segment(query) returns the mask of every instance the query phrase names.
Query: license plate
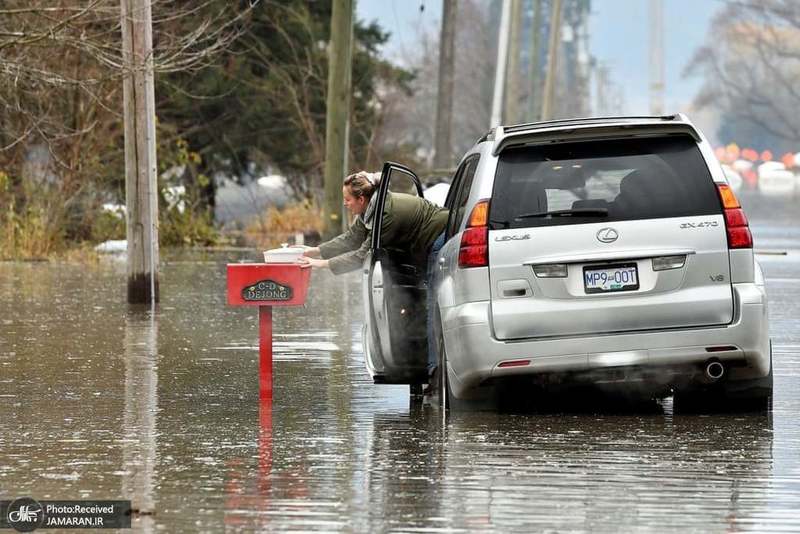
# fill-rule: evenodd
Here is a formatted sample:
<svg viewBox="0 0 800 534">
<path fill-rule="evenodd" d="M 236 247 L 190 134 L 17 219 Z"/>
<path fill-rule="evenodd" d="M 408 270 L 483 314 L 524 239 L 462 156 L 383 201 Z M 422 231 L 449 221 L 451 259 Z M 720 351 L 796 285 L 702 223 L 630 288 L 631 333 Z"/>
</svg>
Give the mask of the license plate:
<svg viewBox="0 0 800 534">
<path fill-rule="evenodd" d="M 634 290 L 639 289 L 638 271 L 635 263 L 611 265 L 600 267 L 583 267 L 585 289 L 586 293 L 599 293 Z"/>
</svg>

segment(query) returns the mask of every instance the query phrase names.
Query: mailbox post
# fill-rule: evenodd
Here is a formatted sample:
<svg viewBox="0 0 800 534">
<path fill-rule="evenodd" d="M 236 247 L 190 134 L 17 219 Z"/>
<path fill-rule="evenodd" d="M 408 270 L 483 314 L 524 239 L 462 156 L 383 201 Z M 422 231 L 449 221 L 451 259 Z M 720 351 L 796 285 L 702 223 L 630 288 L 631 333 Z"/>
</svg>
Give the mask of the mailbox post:
<svg viewBox="0 0 800 534">
<path fill-rule="evenodd" d="M 262 401 L 272 399 L 273 366 L 272 361 L 272 306 L 296 306 L 305 304 L 311 268 L 295 263 L 244 263 L 227 265 L 227 303 L 232 306 L 259 307 L 259 385 L 260 397 Z"/>
</svg>

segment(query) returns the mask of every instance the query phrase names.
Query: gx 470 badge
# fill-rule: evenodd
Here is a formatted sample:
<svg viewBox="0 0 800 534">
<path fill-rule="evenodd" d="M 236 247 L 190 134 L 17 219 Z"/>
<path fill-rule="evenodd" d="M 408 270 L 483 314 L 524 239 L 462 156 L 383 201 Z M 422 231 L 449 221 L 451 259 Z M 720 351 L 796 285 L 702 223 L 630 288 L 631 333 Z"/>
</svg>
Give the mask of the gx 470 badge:
<svg viewBox="0 0 800 534">
<path fill-rule="evenodd" d="M 682 223 L 680 226 L 681 229 L 693 228 L 716 227 L 719 225 L 717 221 L 703 221 L 705 222 L 693 223 Z"/>
</svg>

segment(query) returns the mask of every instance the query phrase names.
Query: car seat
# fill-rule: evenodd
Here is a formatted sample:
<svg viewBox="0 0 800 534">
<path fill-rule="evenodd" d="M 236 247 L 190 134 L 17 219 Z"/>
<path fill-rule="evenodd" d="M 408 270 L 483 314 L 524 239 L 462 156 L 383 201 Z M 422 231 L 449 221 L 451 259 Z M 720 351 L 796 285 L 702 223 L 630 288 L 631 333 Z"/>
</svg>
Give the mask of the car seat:
<svg viewBox="0 0 800 534">
<path fill-rule="evenodd" d="M 609 209 L 613 215 L 637 216 L 646 214 L 653 205 L 652 200 L 657 191 L 652 182 L 645 174 L 638 170 L 634 170 L 624 177 L 620 183 L 620 192 L 611 204 Z"/>
<path fill-rule="evenodd" d="M 513 213 L 517 215 L 528 213 L 545 213 L 548 209 L 548 205 L 547 194 L 544 185 L 538 181 L 531 180 L 526 182 L 519 196 L 516 200 L 516 205 Z"/>
</svg>

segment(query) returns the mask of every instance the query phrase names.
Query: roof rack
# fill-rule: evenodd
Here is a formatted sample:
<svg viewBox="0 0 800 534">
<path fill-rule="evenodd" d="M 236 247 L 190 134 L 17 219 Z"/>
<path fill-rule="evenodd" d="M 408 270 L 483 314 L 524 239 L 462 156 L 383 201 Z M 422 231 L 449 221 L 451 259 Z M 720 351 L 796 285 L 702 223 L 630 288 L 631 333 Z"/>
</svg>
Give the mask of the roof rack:
<svg viewBox="0 0 800 534">
<path fill-rule="evenodd" d="M 507 147 L 524 144 L 536 144 L 606 138 L 623 136 L 653 134 L 687 133 L 700 142 L 701 136 L 686 115 L 680 114 L 661 116 L 629 116 L 581 118 L 540 122 L 495 128 L 488 139 L 494 141 L 492 151 L 495 156 Z"/>
<path fill-rule="evenodd" d="M 579 123 L 592 123 L 615 122 L 649 119 L 654 120 L 676 120 L 681 117 L 677 114 L 667 115 L 655 116 L 651 115 L 631 116 L 586 117 L 582 118 L 563 119 L 517 124 L 504 127 L 504 133 L 511 133 L 520 131 L 554 127 Z"/>
<path fill-rule="evenodd" d="M 582 124 L 591 124 L 614 123 L 645 120 L 668 121 L 678 121 L 689 122 L 685 115 L 678 113 L 669 115 L 641 115 L 619 116 L 591 117 L 585 117 L 523 123 L 505 126 L 500 126 L 493 128 L 478 139 L 478 143 L 499 138 L 506 135 L 526 131 L 532 131 L 550 128 L 557 128 L 561 126 L 566 126 Z"/>
</svg>

